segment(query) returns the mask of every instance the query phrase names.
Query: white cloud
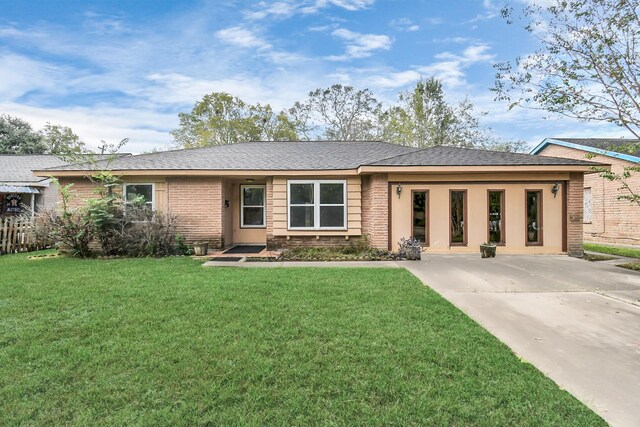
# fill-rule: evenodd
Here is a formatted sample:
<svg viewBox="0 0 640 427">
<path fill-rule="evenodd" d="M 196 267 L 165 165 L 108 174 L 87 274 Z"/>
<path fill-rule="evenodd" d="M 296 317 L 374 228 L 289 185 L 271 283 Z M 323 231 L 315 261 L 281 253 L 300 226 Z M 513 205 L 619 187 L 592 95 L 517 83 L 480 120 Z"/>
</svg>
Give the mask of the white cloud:
<svg viewBox="0 0 640 427">
<path fill-rule="evenodd" d="M 418 67 L 418 71 L 427 75 L 435 77 L 439 79 L 447 86 L 452 88 L 466 84 L 466 78 L 465 69 L 475 64 L 482 63 L 487 63 L 493 61 L 494 55 L 487 53 L 490 46 L 483 44 L 468 46 L 461 54 L 455 54 L 448 52 L 441 53 L 435 56 L 439 61 L 429 65 Z"/>
<path fill-rule="evenodd" d="M 332 6 L 344 9 L 350 11 L 356 11 L 368 8 L 373 4 L 375 0 L 279 0 L 275 1 L 261 1 L 257 3 L 255 8 L 244 12 L 246 18 L 252 20 L 259 20 L 267 18 L 282 19 L 286 19 L 298 14 L 307 15 L 318 13 L 321 10 Z"/>
<path fill-rule="evenodd" d="M 101 140 L 111 143 L 115 143 L 125 138 L 129 138 L 131 142 L 124 147 L 123 151 L 138 153 L 156 147 L 169 147 L 171 140 L 169 131 L 178 124 L 177 115 L 173 114 L 145 111 L 137 108 L 109 107 L 94 106 L 88 107 L 67 107 L 51 108 L 35 107 L 14 103 L 0 103 L 0 111 L 7 111 L 28 121 L 37 129 L 42 128 L 47 122 L 69 126 L 73 129 L 90 148 L 97 149 Z"/>
<path fill-rule="evenodd" d="M 390 22 L 390 26 L 398 31 L 408 32 L 412 32 L 420 30 L 420 26 L 412 21 L 411 19 L 405 18 L 395 19 Z"/>
<path fill-rule="evenodd" d="M 33 60 L 27 57 L 11 53 L 4 53 L 0 55 L 0 99 L 9 100 L 15 100 L 33 91 L 42 91 L 59 92 L 63 90 L 64 82 L 64 71 L 59 67 L 42 62 Z"/>
<path fill-rule="evenodd" d="M 373 75 L 365 79 L 367 86 L 376 87 L 385 89 L 390 88 L 394 89 L 406 86 L 419 80 L 423 76 L 420 72 L 413 70 L 406 70 L 408 71 L 395 72 L 379 75 Z"/>
<path fill-rule="evenodd" d="M 331 34 L 335 37 L 344 40 L 345 44 L 345 53 L 342 55 L 336 55 L 328 56 L 327 59 L 334 61 L 340 61 L 358 58 L 363 58 L 371 56 L 376 50 L 389 50 L 393 41 L 387 35 L 365 34 L 359 33 L 340 28 L 335 30 Z"/>
<path fill-rule="evenodd" d="M 272 47 L 271 45 L 261 38 L 257 36 L 251 31 L 239 26 L 235 26 L 220 30 L 215 33 L 218 38 L 226 42 L 240 47 L 249 48 L 267 49 Z"/>
</svg>

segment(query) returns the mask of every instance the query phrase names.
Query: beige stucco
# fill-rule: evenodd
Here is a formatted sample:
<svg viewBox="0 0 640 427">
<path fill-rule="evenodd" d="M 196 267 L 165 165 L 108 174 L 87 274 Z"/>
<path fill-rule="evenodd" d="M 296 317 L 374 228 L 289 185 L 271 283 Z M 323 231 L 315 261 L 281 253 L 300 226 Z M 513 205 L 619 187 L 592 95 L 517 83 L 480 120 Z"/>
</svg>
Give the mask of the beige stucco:
<svg viewBox="0 0 640 427">
<path fill-rule="evenodd" d="M 479 245 L 488 240 L 488 190 L 505 190 L 505 227 L 506 245 L 498 248 L 498 252 L 559 254 L 563 252 L 563 186 L 554 198 L 551 191 L 554 181 L 560 182 L 568 176 L 553 175 L 551 181 L 509 182 L 505 180 L 486 183 L 474 183 L 477 177 L 464 182 L 448 182 L 438 183 L 436 179 L 430 178 L 424 183 L 404 183 L 400 198 L 395 191 L 396 183 L 392 184 L 391 199 L 391 249 L 397 249 L 397 242 L 403 237 L 412 237 L 412 205 L 411 198 L 412 190 L 429 190 L 429 210 L 428 214 L 429 242 L 427 252 L 477 252 Z M 450 224 L 449 219 L 449 190 L 467 190 L 467 246 L 450 246 L 449 239 Z M 543 198 L 543 246 L 529 246 L 525 244 L 526 236 L 525 189 L 542 190 Z M 468 180 L 466 176 L 457 176 L 456 180 Z M 492 181 L 491 177 L 486 177 L 485 181 Z"/>
</svg>

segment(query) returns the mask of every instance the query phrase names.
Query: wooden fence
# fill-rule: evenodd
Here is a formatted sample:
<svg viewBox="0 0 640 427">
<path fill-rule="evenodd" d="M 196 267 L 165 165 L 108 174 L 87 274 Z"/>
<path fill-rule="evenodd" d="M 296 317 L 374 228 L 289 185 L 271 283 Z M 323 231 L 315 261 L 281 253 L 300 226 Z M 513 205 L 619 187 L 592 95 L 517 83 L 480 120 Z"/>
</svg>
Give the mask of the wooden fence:
<svg viewBox="0 0 640 427">
<path fill-rule="evenodd" d="M 42 249 L 42 245 L 38 244 L 31 222 L 27 219 L 16 217 L 7 217 L 5 218 L 0 218 L 0 255 L 12 253 L 27 252 Z"/>
</svg>

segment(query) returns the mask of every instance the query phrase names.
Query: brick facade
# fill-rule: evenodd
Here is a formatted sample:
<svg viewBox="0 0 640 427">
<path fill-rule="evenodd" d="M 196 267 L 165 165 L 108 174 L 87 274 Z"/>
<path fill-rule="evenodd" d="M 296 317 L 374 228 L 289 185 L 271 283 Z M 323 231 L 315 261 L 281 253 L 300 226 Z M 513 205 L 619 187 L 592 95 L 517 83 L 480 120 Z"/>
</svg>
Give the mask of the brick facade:
<svg viewBox="0 0 640 427">
<path fill-rule="evenodd" d="M 571 173 L 567 191 L 567 252 L 569 256 L 579 257 L 583 256 L 583 187 L 584 182 L 583 177 L 583 173 Z"/>
<path fill-rule="evenodd" d="M 188 244 L 197 241 L 208 241 L 211 248 L 220 248 L 224 247 L 223 226 L 223 206 L 224 202 L 221 177 L 170 177 L 167 181 L 168 210 L 173 215 L 177 215 L 178 233 L 183 234 Z"/>
<path fill-rule="evenodd" d="M 98 198 L 99 196 L 96 192 L 96 187 L 88 178 L 60 178 L 59 183 L 62 188 L 70 184 L 74 184 L 70 187 L 71 196 L 69 203 L 70 207 L 77 207 L 82 205 L 86 199 L 93 198 Z M 62 197 L 57 197 L 60 202 Z"/>
<path fill-rule="evenodd" d="M 348 236 L 331 236 L 323 235 L 319 236 L 311 235 L 307 235 L 303 236 L 290 236 L 288 239 L 287 236 L 275 236 L 267 237 L 267 248 L 270 250 L 299 247 L 346 247 L 359 244 L 362 240 L 362 236 L 356 236 L 352 237 Z"/>
<path fill-rule="evenodd" d="M 619 199 L 620 194 L 624 194 L 619 181 L 610 181 L 604 178 L 600 177 L 598 173 L 585 174 L 583 187 L 591 190 L 591 222 L 585 222 L 583 228 L 584 240 L 603 243 L 624 244 L 640 244 L 640 207 L 623 199 Z M 550 144 L 539 154 L 547 156 L 581 159 L 585 159 L 586 151 Z M 618 174 L 622 173 L 625 167 L 633 166 L 633 163 L 607 156 L 599 155 L 588 160 L 610 164 L 613 172 Z M 627 181 L 631 188 L 636 192 L 640 192 L 640 173 L 634 173 Z"/>
<path fill-rule="evenodd" d="M 389 243 L 389 193 L 388 179 L 386 174 L 376 174 L 362 177 L 362 229 L 363 235 L 367 235 L 372 247 L 383 249 L 388 249 Z"/>
</svg>

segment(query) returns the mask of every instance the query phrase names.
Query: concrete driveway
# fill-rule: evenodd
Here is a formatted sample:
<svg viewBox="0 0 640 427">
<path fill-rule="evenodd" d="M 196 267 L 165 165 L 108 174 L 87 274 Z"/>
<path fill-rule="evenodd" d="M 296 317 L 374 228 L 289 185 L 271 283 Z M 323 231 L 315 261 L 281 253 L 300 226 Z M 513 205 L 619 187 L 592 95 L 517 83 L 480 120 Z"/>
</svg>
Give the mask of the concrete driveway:
<svg viewBox="0 0 640 427">
<path fill-rule="evenodd" d="M 607 263 L 586 261 L 565 256 L 550 256 L 500 255 L 492 259 L 481 259 L 479 255 L 435 255 L 427 254 L 424 261 L 399 263 L 487 329 L 520 356 L 531 363 L 615 426 L 638 426 L 640 416 L 640 274 Z"/>
</svg>

